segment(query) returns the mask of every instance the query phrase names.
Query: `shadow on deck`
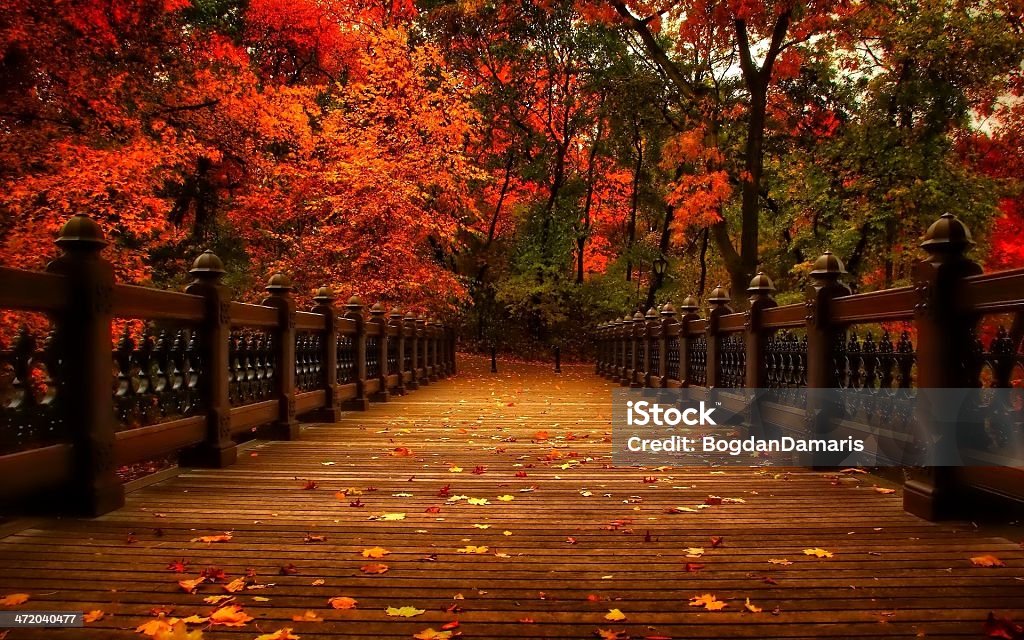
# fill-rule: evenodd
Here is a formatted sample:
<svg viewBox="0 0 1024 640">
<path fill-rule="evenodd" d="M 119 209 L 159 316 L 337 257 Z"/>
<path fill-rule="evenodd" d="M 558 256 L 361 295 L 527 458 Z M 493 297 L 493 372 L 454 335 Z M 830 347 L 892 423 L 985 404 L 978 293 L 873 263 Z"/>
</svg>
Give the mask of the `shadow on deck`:
<svg viewBox="0 0 1024 640">
<path fill-rule="evenodd" d="M 612 469 L 609 444 L 611 384 L 593 375 L 591 367 L 566 366 L 558 377 L 546 366 L 501 364 L 500 374 L 487 374 L 487 361 L 465 356 L 458 377 L 360 413 L 346 413 L 337 424 L 307 425 L 299 441 L 253 443 L 229 469 L 191 470 L 128 494 L 126 507 L 96 519 L 36 521 L 0 541 L 0 595 L 28 593 L 29 602 L 3 610 L 104 611 L 104 617 L 77 630 L 12 630 L 7 638 L 139 638 L 138 626 L 175 617 L 210 616 L 218 596 L 253 618 L 242 626 L 188 624 L 208 638 L 249 638 L 290 628 L 295 637 L 409 638 L 429 628 L 475 638 L 550 637 L 664 638 L 733 637 L 768 638 L 981 637 L 988 612 L 1019 618 L 1024 610 L 1024 549 L 1004 539 L 985 537 L 966 524 L 930 524 L 902 512 L 900 493 L 878 493 L 870 475 L 748 469 Z M 186 592 L 179 584 L 204 572 L 227 575 Z M 707 593 L 726 604 L 720 611 L 690 605 L 692 599 Z M 970 557 L 996 555 L 1006 567 L 976 568 Z M 328 601 L 339 596 L 358 601 L 352 609 L 334 609 Z M 414 617 L 389 616 L 387 608 L 413 607 Z M 743 500 L 703 507 L 709 495 Z M 227 533 L 231 539 L 205 543 L 199 538 Z M 806 556 L 808 549 L 826 549 L 833 557 Z M 380 559 L 368 549 L 388 550 Z"/>
</svg>

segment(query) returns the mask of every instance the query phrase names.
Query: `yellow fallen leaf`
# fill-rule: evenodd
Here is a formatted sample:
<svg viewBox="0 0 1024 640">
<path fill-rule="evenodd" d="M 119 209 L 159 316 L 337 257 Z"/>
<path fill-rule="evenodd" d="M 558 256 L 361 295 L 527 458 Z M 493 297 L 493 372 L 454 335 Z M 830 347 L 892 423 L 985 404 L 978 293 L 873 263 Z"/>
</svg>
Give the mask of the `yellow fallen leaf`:
<svg viewBox="0 0 1024 640">
<path fill-rule="evenodd" d="M 191 542 L 200 542 L 209 543 L 224 542 L 232 540 L 233 536 L 230 532 L 225 532 L 224 534 L 205 536 L 203 536 L 191 539 Z"/>
<path fill-rule="evenodd" d="M 393 617 L 403 617 L 408 618 L 420 615 L 426 612 L 424 610 L 418 609 L 412 606 L 405 606 L 401 607 L 388 607 L 386 610 L 386 615 Z"/>
<path fill-rule="evenodd" d="M 724 601 L 720 601 L 712 594 L 704 594 L 700 596 L 695 596 L 690 599 L 689 605 L 692 606 L 703 607 L 708 610 L 720 610 L 728 605 Z"/>
<path fill-rule="evenodd" d="M 498 500 L 504 502 L 509 502 L 514 501 L 515 497 L 507 494 L 505 495 L 498 496 Z"/>
<path fill-rule="evenodd" d="M 379 559 L 384 557 L 390 554 L 391 552 L 384 548 L 378 546 L 378 547 L 369 548 L 362 551 L 362 556 L 366 558 Z"/>
<path fill-rule="evenodd" d="M 222 586 L 226 591 L 230 593 L 234 593 L 243 590 L 245 587 L 245 578 L 237 578 Z"/>
<path fill-rule="evenodd" d="M 374 515 L 369 517 L 368 520 L 389 521 L 395 521 L 404 520 L 407 514 L 403 513 L 383 513 L 385 514 Z"/>
<path fill-rule="evenodd" d="M 350 597 L 340 596 L 329 599 L 328 603 L 332 608 L 342 610 L 347 610 L 356 608 L 358 601 Z"/>
<path fill-rule="evenodd" d="M 819 558 L 831 558 L 835 555 L 833 553 L 823 549 L 817 548 L 809 548 L 803 550 L 803 554 L 811 556 L 815 556 Z"/>
<path fill-rule="evenodd" d="M 453 636 L 453 631 L 438 631 L 432 628 L 429 628 L 417 633 L 412 636 L 415 640 L 450 640 Z"/>
<path fill-rule="evenodd" d="M 10 594 L 0 599 L 0 606 L 16 606 L 24 603 L 28 601 L 30 597 L 28 594 L 20 593 L 13 594 Z"/>
<path fill-rule="evenodd" d="M 90 623 L 98 621 L 103 619 L 106 614 L 101 610 L 94 610 L 84 613 L 83 618 L 84 623 Z"/>
<path fill-rule="evenodd" d="M 505 530 L 507 531 L 503 531 L 503 535 L 505 536 L 509 536 L 513 535 L 513 532 L 511 531 Z"/>
<path fill-rule="evenodd" d="M 221 603 L 227 601 L 234 599 L 234 596 L 228 595 L 215 595 L 209 596 L 203 599 L 205 603 L 216 605 Z"/>
<path fill-rule="evenodd" d="M 879 487 L 874 487 L 874 491 L 880 494 L 887 495 L 896 493 L 896 489 Z"/>
<path fill-rule="evenodd" d="M 1000 559 L 992 555 L 984 555 L 970 558 L 973 565 L 980 567 L 996 568 L 1007 566 Z"/>
<path fill-rule="evenodd" d="M 153 620 L 148 621 L 136 627 L 135 632 L 154 637 L 159 633 L 169 632 L 172 627 L 171 623 L 163 617 L 160 617 Z M 183 628 L 185 623 L 180 623 Z"/>
<path fill-rule="evenodd" d="M 621 621 L 626 619 L 626 615 L 617 608 L 613 608 L 615 609 L 610 609 L 608 613 L 603 617 L 607 620 L 612 621 Z"/>
<path fill-rule="evenodd" d="M 489 500 L 485 498 L 468 498 L 467 503 L 473 505 L 489 505 Z"/>
<path fill-rule="evenodd" d="M 273 633 L 257 636 L 255 640 L 299 640 L 300 636 L 293 634 L 291 628 L 283 628 Z"/>
<path fill-rule="evenodd" d="M 210 615 L 209 620 L 211 625 L 222 625 L 232 627 L 238 627 L 243 626 L 254 618 L 244 612 L 239 605 L 229 605 L 216 610 Z"/>
<path fill-rule="evenodd" d="M 449 472 L 454 473 L 461 473 L 463 470 L 463 468 L 457 466 L 453 466 L 449 468 Z"/>
<path fill-rule="evenodd" d="M 704 548 L 693 547 L 684 549 L 686 557 L 693 558 L 697 558 L 702 556 L 705 552 Z"/>
<path fill-rule="evenodd" d="M 184 622 L 188 624 L 202 624 L 208 621 L 208 617 L 199 616 L 198 614 L 194 614 L 185 618 L 181 619 L 181 622 Z"/>
<path fill-rule="evenodd" d="M 178 582 L 179 587 L 184 591 L 188 593 L 193 593 L 197 589 L 199 585 L 205 582 L 205 577 L 200 577 L 195 579 L 189 580 L 182 580 Z"/>
<path fill-rule="evenodd" d="M 473 524 L 472 526 L 479 529 L 484 530 L 488 529 L 492 525 L 484 524 Z"/>
<path fill-rule="evenodd" d="M 457 553 L 472 554 L 481 554 L 485 553 L 490 549 L 486 546 L 480 546 L 468 545 L 465 547 L 457 549 Z"/>
<path fill-rule="evenodd" d="M 768 561 L 770 564 L 786 566 L 794 564 L 786 559 L 769 559 Z"/>
<path fill-rule="evenodd" d="M 185 620 L 175 620 L 168 628 L 159 630 L 153 635 L 154 640 L 203 640 L 203 632 L 199 628 L 188 632 Z"/>
<path fill-rule="evenodd" d="M 750 601 L 749 597 L 745 599 L 745 604 L 744 606 L 747 611 L 754 613 L 758 613 L 763 611 L 763 609 L 752 604 Z"/>
<path fill-rule="evenodd" d="M 318 615 L 313 611 L 307 609 L 303 614 L 299 614 L 293 615 L 292 620 L 299 622 L 322 622 L 323 618 Z"/>
<path fill-rule="evenodd" d="M 321 586 L 325 584 L 325 580 L 323 579 L 316 579 L 310 584 L 313 586 Z"/>
</svg>

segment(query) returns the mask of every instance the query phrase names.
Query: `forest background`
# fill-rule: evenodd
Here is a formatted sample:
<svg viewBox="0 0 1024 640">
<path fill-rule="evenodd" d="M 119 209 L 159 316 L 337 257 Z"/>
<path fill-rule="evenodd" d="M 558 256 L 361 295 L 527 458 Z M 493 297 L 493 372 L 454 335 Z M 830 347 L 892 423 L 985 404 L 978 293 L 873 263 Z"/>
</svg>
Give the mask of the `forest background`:
<svg viewBox="0 0 1024 640">
<path fill-rule="evenodd" d="M 287 271 L 303 307 L 318 287 L 460 322 L 465 343 L 540 357 L 556 344 L 568 352 L 586 351 L 585 326 L 692 294 L 703 300 L 718 282 L 728 286 L 741 309 L 747 281 L 762 269 L 774 279 L 781 303 L 800 299 L 813 260 L 827 249 L 844 259 L 855 291 L 907 284 L 921 233 L 941 213 L 957 214 L 976 235 L 975 255 L 989 270 L 1024 266 L 1024 2 L 1009 0 L 776 1 L 724 0 L 8 0 L 0 6 L 0 265 L 40 270 L 57 253 L 52 239 L 67 216 L 84 212 L 101 223 L 113 245 L 107 252 L 123 282 L 180 289 L 193 257 L 210 247 L 224 260 L 236 296 L 254 301 L 270 272 Z"/>
</svg>

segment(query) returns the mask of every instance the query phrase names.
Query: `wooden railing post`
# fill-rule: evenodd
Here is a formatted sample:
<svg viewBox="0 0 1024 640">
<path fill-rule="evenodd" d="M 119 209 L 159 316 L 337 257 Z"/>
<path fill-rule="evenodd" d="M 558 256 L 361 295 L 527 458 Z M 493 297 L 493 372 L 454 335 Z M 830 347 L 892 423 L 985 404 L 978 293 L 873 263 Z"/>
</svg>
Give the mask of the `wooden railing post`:
<svg viewBox="0 0 1024 640">
<path fill-rule="evenodd" d="M 324 378 L 325 400 L 324 406 L 315 412 L 315 419 L 325 422 L 337 422 L 340 418 L 341 412 L 338 394 L 338 378 L 337 374 L 338 364 L 337 351 L 338 331 L 337 313 L 334 304 L 336 296 L 330 287 L 325 286 L 319 288 L 313 298 L 316 304 L 311 311 L 324 316 L 325 320 L 325 330 L 322 347 L 323 351 L 322 360 L 325 369 Z"/>
<path fill-rule="evenodd" d="M 686 296 L 680 308 L 682 315 L 679 320 L 679 374 L 682 387 L 689 387 L 691 383 L 690 354 L 692 347 L 689 329 L 689 324 L 700 319 L 698 312 L 699 307 L 697 299 L 693 296 Z"/>
<path fill-rule="evenodd" d="M 627 314 L 618 322 L 618 334 L 617 339 L 619 344 L 620 356 L 620 365 L 618 368 L 616 381 L 621 385 L 625 386 L 629 384 L 628 377 L 632 367 L 632 360 L 630 354 L 630 348 L 632 344 L 632 317 Z"/>
<path fill-rule="evenodd" d="M 410 379 L 406 386 L 408 390 L 416 390 L 420 386 L 418 373 L 420 349 L 419 344 L 419 337 L 416 325 L 416 320 L 414 315 L 410 313 L 405 316 L 404 323 L 407 339 L 406 348 L 410 350 Z"/>
<path fill-rule="evenodd" d="M 427 386 L 430 382 L 428 371 L 429 364 L 427 360 L 427 348 L 429 339 L 427 334 L 426 321 L 425 316 L 421 315 L 415 318 L 417 340 L 420 371 L 419 376 L 419 386 Z"/>
<path fill-rule="evenodd" d="M 430 365 L 429 376 L 431 381 L 437 381 L 441 378 L 440 369 L 438 358 L 438 348 L 439 334 L 437 321 L 433 318 L 426 319 L 426 326 L 428 334 L 428 361 Z"/>
<path fill-rule="evenodd" d="M 655 386 L 662 388 L 668 387 L 668 355 L 670 340 L 679 338 L 678 330 L 679 326 L 676 317 L 677 313 L 671 302 L 666 302 L 660 310 L 659 351 L 659 359 L 658 382 Z"/>
<path fill-rule="evenodd" d="M 388 402 L 390 395 L 387 388 L 388 366 L 388 344 L 386 312 L 382 304 L 378 302 L 372 306 L 370 312 L 371 316 L 370 323 L 377 325 L 379 329 L 379 337 L 377 346 L 379 390 L 372 395 L 371 400 L 379 402 Z"/>
<path fill-rule="evenodd" d="M 710 307 L 706 332 L 707 340 L 707 367 L 706 372 L 707 376 L 706 387 L 711 388 L 716 388 L 720 386 L 721 376 L 720 360 L 721 344 L 721 335 L 719 331 L 719 323 L 721 316 L 733 313 L 730 303 L 731 299 L 729 290 L 722 285 L 718 285 L 712 291 L 708 301 Z"/>
<path fill-rule="evenodd" d="M 231 436 L 231 427 L 228 372 L 230 368 L 229 359 L 229 346 L 231 326 L 230 312 L 231 306 L 230 291 L 222 282 L 225 271 L 222 261 L 211 251 L 207 250 L 194 261 L 190 274 L 195 278 L 186 289 L 187 293 L 204 297 L 206 301 L 205 319 L 199 330 L 203 370 L 201 380 L 203 402 L 206 410 L 207 422 L 206 439 L 201 443 L 181 451 L 178 462 L 183 466 L 206 467 L 223 467 L 234 463 L 237 457 L 237 448 Z"/>
<path fill-rule="evenodd" d="M 631 356 L 627 376 L 623 381 L 623 386 L 629 386 L 634 388 L 643 386 L 641 376 L 640 368 L 643 364 L 642 360 L 639 356 L 639 347 L 646 338 L 646 326 L 643 312 L 637 311 L 632 317 L 626 326 L 629 332 L 629 338 L 631 345 Z"/>
<path fill-rule="evenodd" d="M 278 312 L 278 323 L 274 334 L 277 368 L 275 379 L 275 393 L 279 405 L 277 420 L 257 430 L 262 437 L 277 440 L 293 440 L 299 437 L 300 427 L 296 418 L 295 395 L 296 365 L 296 339 L 295 304 L 292 294 L 292 284 L 288 277 L 279 272 L 273 275 L 265 288 L 269 295 L 262 300 L 262 305 L 275 308 Z"/>
<path fill-rule="evenodd" d="M 394 393 L 398 395 L 404 395 L 406 391 L 404 372 L 405 355 L 406 349 L 404 329 L 404 316 L 398 308 L 393 308 L 389 316 L 390 325 L 394 330 L 396 334 L 395 338 L 397 342 L 397 370 L 398 380 L 397 385 L 394 389 Z"/>
<path fill-rule="evenodd" d="M 366 410 L 370 407 L 366 389 L 367 368 L 366 363 L 366 323 L 363 313 L 364 306 L 360 298 L 353 295 L 347 302 L 345 317 L 355 323 L 355 332 L 353 336 L 354 366 L 354 374 L 356 389 L 356 396 L 343 402 L 343 408 L 351 410 Z"/>
<path fill-rule="evenodd" d="M 767 343 L 767 334 L 762 327 L 762 315 L 764 310 L 778 306 L 771 293 L 775 291 L 774 284 L 766 274 L 759 272 L 751 281 L 747 291 L 750 295 L 750 308 L 746 311 L 745 336 L 745 385 L 747 389 L 764 389 L 767 385 L 767 369 L 765 365 L 765 351 Z"/>
<path fill-rule="evenodd" d="M 660 344 L 661 327 L 661 323 L 658 311 L 653 306 L 648 309 L 645 315 L 644 331 L 645 337 L 643 376 L 640 381 L 644 387 L 648 387 L 661 386 L 656 384 L 660 373 L 656 371 L 652 372 L 652 360 L 651 353 L 653 345 Z M 659 361 L 661 354 L 659 351 Z"/>
<path fill-rule="evenodd" d="M 816 260 L 810 273 L 812 284 L 807 291 L 805 306 L 807 311 L 806 317 L 807 357 L 806 380 L 808 389 L 827 389 L 838 387 L 836 349 L 844 341 L 845 327 L 831 319 L 831 303 L 835 298 L 850 295 L 851 289 L 840 280 L 847 273 L 841 260 L 828 250 Z M 830 400 L 818 394 L 808 393 L 805 409 L 807 437 L 816 437 L 827 433 L 836 409 Z M 810 454 L 801 461 L 805 464 L 813 464 L 817 467 L 824 467 L 821 455 Z"/>
<path fill-rule="evenodd" d="M 913 281 L 919 301 L 915 308 L 914 322 L 917 335 L 917 389 L 948 389 L 973 387 L 978 383 L 967 374 L 967 364 L 971 356 L 973 318 L 961 303 L 964 278 L 982 273 L 981 267 L 965 255 L 973 244 L 970 232 L 954 215 L 947 213 L 929 227 L 920 246 L 929 254 L 914 266 Z M 904 509 L 910 513 L 931 520 L 957 516 L 956 507 L 963 508 L 955 467 L 937 466 L 914 472 L 904 487 Z M 923 433 L 940 433 L 928 425 L 934 419 L 929 404 L 934 402 L 934 395 L 918 393 L 919 405 L 915 417 Z"/>
<path fill-rule="evenodd" d="M 65 223 L 56 242 L 63 254 L 48 265 L 48 271 L 63 275 L 67 280 L 70 295 L 63 313 L 57 319 L 57 351 L 63 359 L 59 384 L 60 402 L 73 444 L 73 466 L 70 484 L 61 495 L 61 510 L 79 515 L 95 516 L 121 507 L 124 503 L 124 490 L 116 475 L 114 458 L 115 422 L 111 382 L 113 267 L 101 254 L 107 244 L 102 229 L 87 216 L 74 216 Z"/>
</svg>

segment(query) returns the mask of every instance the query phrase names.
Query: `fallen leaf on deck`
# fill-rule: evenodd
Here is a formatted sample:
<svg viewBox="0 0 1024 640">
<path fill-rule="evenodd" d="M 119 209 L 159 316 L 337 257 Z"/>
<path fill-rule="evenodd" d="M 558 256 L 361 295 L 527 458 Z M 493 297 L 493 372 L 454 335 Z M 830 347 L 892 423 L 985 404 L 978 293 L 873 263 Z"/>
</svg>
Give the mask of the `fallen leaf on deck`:
<svg viewBox="0 0 1024 640">
<path fill-rule="evenodd" d="M 0 599 L 0 606 L 16 606 L 24 603 L 28 601 L 30 597 L 28 594 L 20 593 L 13 594 L 10 594 Z"/>
<path fill-rule="evenodd" d="M 746 598 L 744 606 L 747 611 L 754 613 L 758 613 L 763 611 L 763 609 L 752 604 L 749 598 L 750 597 Z"/>
<path fill-rule="evenodd" d="M 786 559 L 770 559 L 767 561 L 771 564 L 776 565 L 788 566 L 794 564 Z"/>
<path fill-rule="evenodd" d="M 602 640 L 629 640 L 629 637 L 625 631 L 620 631 L 605 629 L 599 629 L 594 633 Z"/>
<path fill-rule="evenodd" d="M 695 596 L 690 599 L 689 606 L 703 607 L 709 610 L 720 610 L 728 605 L 725 601 L 720 601 L 712 594 L 704 594 L 700 596 Z"/>
<path fill-rule="evenodd" d="M 470 497 L 472 498 L 468 498 L 467 503 L 471 505 L 476 505 L 481 506 L 490 504 L 488 499 L 484 498 L 474 498 Z"/>
<path fill-rule="evenodd" d="M 505 494 L 507 495 L 502 495 L 497 498 L 499 501 L 506 502 L 510 502 L 514 500 L 515 498 L 514 496 Z"/>
<path fill-rule="evenodd" d="M 300 636 L 293 634 L 291 628 L 283 628 L 273 633 L 260 635 L 254 640 L 299 640 Z"/>
<path fill-rule="evenodd" d="M 887 495 L 896 493 L 896 489 L 880 487 L 874 487 L 874 491 L 880 494 Z"/>
<path fill-rule="evenodd" d="M 455 550 L 459 553 L 468 554 L 480 554 L 487 553 L 489 549 L 487 546 L 483 546 L 468 545 L 465 547 Z"/>
<path fill-rule="evenodd" d="M 243 590 L 245 587 L 245 578 L 238 578 L 222 586 L 227 592 L 232 593 Z"/>
<path fill-rule="evenodd" d="M 684 549 L 684 552 L 688 558 L 698 558 L 702 556 L 705 551 L 703 548 L 692 547 Z"/>
<path fill-rule="evenodd" d="M 356 608 L 358 601 L 350 597 L 342 596 L 330 598 L 328 603 L 332 608 L 342 610 L 347 610 Z"/>
<path fill-rule="evenodd" d="M 209 604 L 216 605 L 220 604 L 226 601 L 234 600 L 234 596 L 228 595 L 215 595 L 203 598 L 204 602 Z"/>
<path fill-rule="evenodd" d="M 221 625 L 233 627 L 238 627 L 243 626 L 254 618 L 245 613 L 239 605 L 229 605 L 216 610 L 210 615 L 209 620 L 211 625 Z"/>
<path fill-rule="evenodd" d="M 230 532 L 226 532 L 222 534 L 206 536 L 203 536 L 191 539 L 191 542 L 200 542 L 209 543 L 224 542 L 232 540 L 233 536 Z"/>
<path fill-rule="evenodd" d="M 1008 618 L 996 616 L 993 611 L 989 613 L 983 627 L 983 631 L 988 637 L 1006 640 L 1019 640 L 1024 637 L 1024 625 L 1016 622 Z"/>
<path fill-rule="evenodd" d="M 403 513 L 382 513 L 384 514 L 374 515 L 369 517 L 368 520 L 381 521 L 395 521 L 404 520 L 407 514 Z"/>
<path fill-rule="evenodd" d="M 810 556 L 815 556 L 819 558 L 831 558 L 835 555 L 831 552 L 818 548 L 809 548 L 803 550 L 803 554 Z"/>
<path fill-rule="evenodd" d="M 613 608 L 615 609 L 610 609 L 608 613 L 603 617 L 607 620 L 612 621 L 621 621 L 626 619 L 626 615 L 617 608 Z"/>
<path fill-rule="evenodd" d="M 192 580 L 184 580 L 178 581 L 179 587 L 184 591 L 188 593 L 194 593 L 198 586 L 206 581 L 206 578 L 200 577 Z"/>
<path fill-rule="evenodd" d="M 432 628 L 428 628 L 413 635 L 412 637 L 417 640 L 448 640 L 452 638 L 454 632 L 448 631 L 438 631 Z"/>
<path fill-rule="evenodd" d="M 360 567 L 360 571 L 367 574 L 382 574 L 388 571 L 389 567 L 385 564 L 377 563 L 369 564 Z"/>
<path fill-rule="evenodd" d="M 167 632 L 171 630 L 172 626 L 168 620 L 162 616 L 156 619 L 148 621 L 136 627 L 135 632 L 150 636 L 155 636 L 159 633 Z M 183 628 L 185 623 L 180 623 Z"/>
<path fill-rule="evenodd" d="M 98 621 L 103 619 L 106 614 L 101 610 L 94 610 L 84 613 L 83 618 L 84 623 L 90 623 Z"/>
<path fill-rule="evenodd" d="M 1006 567 L 1005 563 L 998 558 L 992 555 L 981 555 L 983 556 L 971 557 L 970 560 L 974 566 L 991 568 Z"/>
<path fill-rule="evenodd" d="M 299 614 L 293 615 L 292 620 L 299 622 L 322 622 L 323 618 L 319 616 L 313 611 L 307 609 L 303 614 Z"/>
<path fill-rule="evenodd" d="M 379 547 L 371 547 L 373 548 L 364 549 L 362 552 L 362 556 L 366 558 L 379 559 L 384 557 L 390 554 L 391 552 L 385 548 Z"/>
<path fill-rule="evenodd" d="M 393 617 L 401 617 L 408 618 L 420 615 L 422 615 L 426 610 L 418 609 L 412 606 L 405 606 L 401 607 L 388 607 L 386 610 L 386 615 Z"/>
<path fill-rule="evenodd" d="M 185 621 L 176 621 L 165 629 L 160 630 L 153 634 L 154 640 L 203 640 L 203 632 L 199 629 L 188 631 Z"/>
</svg>

